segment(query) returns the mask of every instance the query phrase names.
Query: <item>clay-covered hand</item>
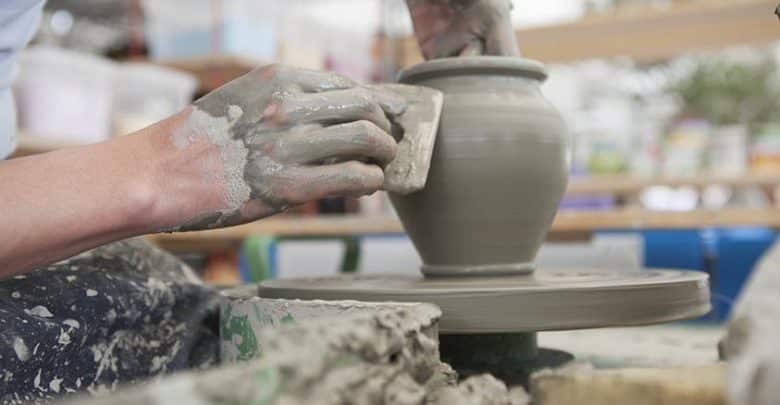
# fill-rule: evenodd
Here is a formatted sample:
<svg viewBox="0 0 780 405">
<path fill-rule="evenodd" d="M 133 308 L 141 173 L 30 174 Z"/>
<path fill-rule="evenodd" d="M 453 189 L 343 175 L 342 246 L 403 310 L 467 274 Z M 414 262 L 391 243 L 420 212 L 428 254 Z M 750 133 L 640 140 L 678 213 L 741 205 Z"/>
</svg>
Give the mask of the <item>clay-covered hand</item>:
<svg viewBox="0 0 780 405">
<path fill-rule="evenodd" d="M 395 157 L 397 145 L 391 134 L 391 119 L 404 111 L 406 104 L 401 96 L 374 88 L 363 87 L 344 77 L 330 73 L 274 65 L 257 69 L 208 94 L 194 103 L 185 122 L 172 134 L 173 143 L 183 149 L 203 143 L 202 153 L 194 158 L 203 160 L 200 164 L 206 180 L 214 183 L 219 197 L 210 209 L 176 226 L 174 230 L 205 229 L 244 223 L 282 211 L 288 207 L 329 196 L 358 196 L 372 193 L 381 188 L 384 179 L 383 167 Z M 209 145 L 215 145 L 219 155 L 215 156 Z"/>
<path fill-rule="evenodd" d="M 511 0 L 406 0 L 412 19 L 416 37 L 425 59 L 460 56 L 489 55 L 518 56 L 519 52 L 510 17 L 512 6 Z"/>
</svg>

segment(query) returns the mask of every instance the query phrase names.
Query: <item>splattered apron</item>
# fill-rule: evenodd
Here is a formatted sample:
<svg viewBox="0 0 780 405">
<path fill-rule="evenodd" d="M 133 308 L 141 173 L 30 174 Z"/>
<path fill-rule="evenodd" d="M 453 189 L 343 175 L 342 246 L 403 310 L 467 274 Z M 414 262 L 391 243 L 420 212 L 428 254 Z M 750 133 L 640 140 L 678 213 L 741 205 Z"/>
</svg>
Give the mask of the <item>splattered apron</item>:
<svg viewBox="0 0 780 405">
<path fill-rule="evenodd" d="M 87 391 L 97 393 L 114 390 L 123 384 L 137 382 L 155 376 L 183 369 L 208 367 L 216 362 L 218 353 L 218 294 L 212 289 L 201 284 L 188 267 L 174 257 L 140 240 L 129 240 L 101 247 L 68 260 L 22 275 L 0 281 L 0 404 L 41 403 L 72 393 Z"/>
</svg>

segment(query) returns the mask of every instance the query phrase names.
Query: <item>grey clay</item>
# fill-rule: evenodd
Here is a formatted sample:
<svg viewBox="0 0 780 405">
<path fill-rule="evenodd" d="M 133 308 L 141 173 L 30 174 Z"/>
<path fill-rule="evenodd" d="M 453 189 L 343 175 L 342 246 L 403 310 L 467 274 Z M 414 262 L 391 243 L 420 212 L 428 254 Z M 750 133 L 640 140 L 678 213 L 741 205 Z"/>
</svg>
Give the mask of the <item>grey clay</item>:
<svg viewBox="0 0 780 405">
<path fill-rule="evenodd" d="M 566 187 L 568 170 L 565 156 L 567 147 L 566 129 L 560 114 L 541 94 L 540 85 L 546 77 L 544 67 L 537 62 L 521 58 L 486 56 L 438 59 L 416 65 L 401 73 L 400 82 L 434 88 L 444 92 L 444 105 L 426 187 L 422 191 L 405 196 L 391 194 L 391 200 L 424 263 L 422 271 L 427 276 L 519 274 L 532 272 L 534 258 L 553 220 Z"/>
</svg>

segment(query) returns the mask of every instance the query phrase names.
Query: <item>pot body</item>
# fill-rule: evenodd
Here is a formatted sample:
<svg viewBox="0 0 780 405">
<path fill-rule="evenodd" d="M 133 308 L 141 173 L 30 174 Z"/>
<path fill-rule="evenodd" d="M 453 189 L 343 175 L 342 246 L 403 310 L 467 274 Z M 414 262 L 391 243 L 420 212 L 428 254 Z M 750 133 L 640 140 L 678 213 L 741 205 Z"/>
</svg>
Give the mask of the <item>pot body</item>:
<svg viewBox="0 0 780 405">
<path fill-rule="evenodd" d="M 540 85 L 547 76 L 541 64 L 521 58 L 485 57 L 432 60 L 402 71 L 400 82 L 431 87 L 444 92 L 444 106 L 426 187 L 421 191 L 408 195 L 390 195 L 392 202 L 423 261 L 422 272 L 427 276 L 520 274 L 533 272 L 533 261 L 553 220 L 566 187 L 568 170 L 566 158 L 567 138 L 565 125 L 559 113 L 541 94 Z"/>
</svg>

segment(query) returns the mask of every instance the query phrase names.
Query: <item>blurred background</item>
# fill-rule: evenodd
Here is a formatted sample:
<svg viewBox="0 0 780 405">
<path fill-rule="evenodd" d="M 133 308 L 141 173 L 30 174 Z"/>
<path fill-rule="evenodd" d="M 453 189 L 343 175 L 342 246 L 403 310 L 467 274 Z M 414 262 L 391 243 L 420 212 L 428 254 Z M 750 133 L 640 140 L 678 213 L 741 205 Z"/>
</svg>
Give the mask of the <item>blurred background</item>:
<svg viewBox="0 0 780 405">
<path fill-rule="evenodd" d="M 515 0 L 513 19 L 523 55 L 546 63 L 551 76 L 542 91 L 565 116 L 571 133 L 571 179 L 567 195 L 539 259 L 540 266 L 617 268 L 668 267 L 707 271 L 711 275 L 715 310 L 710 318 L 721 321 L 757 260 L 774 241 L 780 217 L 777 199 L 780 194 L 780 25 L 773 13 L 777 0 Z M 366 83 L 392 81 L 400 69 L 420 61 L 404 0 L 49 0 L 39 33 L 23 57 L 15 90 L 22 133 L 17 156 L 98 141 L 135 131 L 180 110 L 193 99 L 260 65 L 276 62 L 305 67 L 332 70 Z M 420 262 L 383 193 L 359 199 L 329 199 L 299 207 L 284 215 L 240 227 L 209 232 L 150 236 L 152 240 L 186 259 L 213 284 L 231 285 L 276 277 L 335 274 L 341 272 L 417 272 Z"/>
</svg>

